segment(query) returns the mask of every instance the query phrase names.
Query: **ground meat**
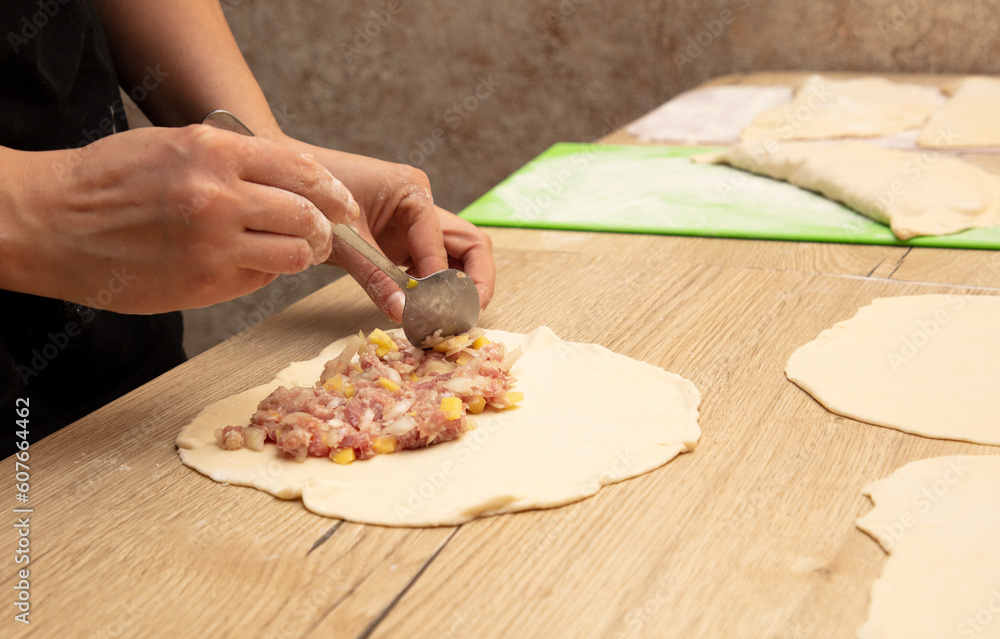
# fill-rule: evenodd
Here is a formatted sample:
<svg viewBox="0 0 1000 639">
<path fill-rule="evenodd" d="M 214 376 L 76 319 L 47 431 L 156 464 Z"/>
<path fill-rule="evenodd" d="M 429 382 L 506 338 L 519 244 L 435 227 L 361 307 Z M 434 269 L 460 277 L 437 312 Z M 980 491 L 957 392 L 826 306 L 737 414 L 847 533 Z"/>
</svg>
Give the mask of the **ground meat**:
<svg viewBox="0 0 1000 639">
<path fill-rule="evenodd" d="M 215 433 L 220 446 L 228 450 L 240 449 L 248 439 L 254 448 L 261 437 L 295 460 L 303 461 L 307 456 L 328 457 L 342 463 L 404 449 L 418 448 L 455 439 L 475 425 L 467 413 L 478 413 L 485 408 L 506 409 L 521 398 L 510 390 L 515 380 L 508 372 L 518 353 L 508 353 L 503 344 L 490 342 L 480 331 L 449 338 L 432 338 L 433 349 L 426 351 L 412 347 L 403 337 L 393 337 L 377 329 L 366 339 L 359 335 L 350 339 L 343 353 L 326 364 L 316 387 L 280 387 L 259 403 L 247 429 L 258 429 L 246 439 L 243 426 L 229 426 Z"/>
</svg>

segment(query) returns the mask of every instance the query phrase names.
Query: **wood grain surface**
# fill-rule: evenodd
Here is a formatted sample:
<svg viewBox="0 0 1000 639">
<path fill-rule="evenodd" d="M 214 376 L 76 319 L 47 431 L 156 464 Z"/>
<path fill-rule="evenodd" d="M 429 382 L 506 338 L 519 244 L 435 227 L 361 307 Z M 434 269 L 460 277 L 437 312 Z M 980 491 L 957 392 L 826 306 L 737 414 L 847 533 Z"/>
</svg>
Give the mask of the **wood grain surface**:
<svg viewBox="0 0 1000 639">
<path fill-rule="evenodd" d="M 998 448 L 923 438 L 833 415 L 784 378 L 783 367 L 793 350 L 877 297 L 935 293 L 1000 294 L 1000 254 L 994 252 L 503 229 L 492 229 L 499 279 L 496 298 L 481 320 L 485 327 L 521 332 L 546 324 L 568 340 L 592 342 L 690 378 L 701 391 L 701 441 L 695 450 L 644 476 L 606 487 L 594 497 L 562 508 L 486 518 L 455 527 L 395 530 L 327 519 L 253 489 L 220 485 L 181 464 L 173 442 L 180 429 L 207 404 L 268 380 L 290 361 L 306 359 L 340 336 L 387 325 L 354 282 L 342 279 L 31 447 L 31 626 L 14 623 L 10 604 L 0 634 L 12 637 L 479 637 L 850 638 L 866 616 L 870 588 L 883 566 L 885 553 L 853 523 L 871 508 L 860 488 L 913 460 L 948 454 L 1000 454 Z M 2 535 L 2 589 L 14 593 L 16 532 L 7 524 Z M 642 401 L 611 384 L 620 401 Z"/>
</svg>

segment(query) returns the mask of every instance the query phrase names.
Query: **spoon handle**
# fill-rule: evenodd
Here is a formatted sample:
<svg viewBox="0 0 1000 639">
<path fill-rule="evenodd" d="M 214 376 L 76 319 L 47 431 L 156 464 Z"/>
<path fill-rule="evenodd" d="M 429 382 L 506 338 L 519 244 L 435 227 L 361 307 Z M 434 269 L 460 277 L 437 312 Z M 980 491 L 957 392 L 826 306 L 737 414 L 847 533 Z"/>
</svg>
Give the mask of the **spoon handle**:
<svg viewBox="0 0 1000 639">
<path fill-rule="evenodd" d="M 354 228 L 346 224 L 332 224 L 331 227 L 334 234 L 391 278 L 404 292 L 410 277 L 361 237 Z"/>
</svg>

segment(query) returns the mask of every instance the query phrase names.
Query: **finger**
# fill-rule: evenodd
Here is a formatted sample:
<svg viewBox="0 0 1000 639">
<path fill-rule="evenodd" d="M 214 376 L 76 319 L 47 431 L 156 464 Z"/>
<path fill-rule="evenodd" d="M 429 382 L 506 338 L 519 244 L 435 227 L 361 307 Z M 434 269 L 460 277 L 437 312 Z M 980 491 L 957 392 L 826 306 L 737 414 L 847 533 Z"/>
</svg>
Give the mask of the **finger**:
<svg viewBox="0 0 1000 639">
<path fill-rule="evenodd" d="M 430 210 L 423 214 L 416 216 L 407 233 L 407 242 L 409 246 L 409 259 L 412 263 L 415 274 L 419 277 L 425 277 L 437 272 L 448 268 L 448 254 L 445 248 L 443 234 L 435 208 L 432 204 Z"/>
<path fill-rule="evenodd" d="M 259 138 L 252 138 L 226 132 L 219 132 L 240 137 L 241 154 L 238 159 L 240 163 L 240 176 L 243 180 L 292 192 L 311 201 L 331 222 L 346 223 L 356 220 L 360 215 L 360 209 L 349 190 L 312 156 L 300 153 L 280 144 Z"/>
<path fill-rule="evenodd" d="M 313 264 L 313 253 L 311 247 L 304 239 L 287 235 L 282 235 L 252 231 L 245 231 L 236 237 L 237 246 L 233 247 L 235 267 L 272 274 L 295 274 L 303 271 Z"/>
<path fill-rule="evenodd" d="M 311 264 L 321 264 L 329 258 L 333 236 L 330 222 L 311 201 L 295 193 L 256 184 L 247 184 L 246 204 L 242 210 L 242 220 L 245 228 L 249 230 L 302 238 L 308 243 L 312 251 Z"/>
<path fill-rule="evenodd" d="M 473 279 L 479 292 L 481 308 L 485 309 L 493 297 L 495 290 L 496 271 L 492 250 L 492 243 L 488 235 L 473 224 L 443 209 L 438 208 L 440 216 L 445 248 L 450 256 L 460 264 L 460 268 Z"/>
</svg>

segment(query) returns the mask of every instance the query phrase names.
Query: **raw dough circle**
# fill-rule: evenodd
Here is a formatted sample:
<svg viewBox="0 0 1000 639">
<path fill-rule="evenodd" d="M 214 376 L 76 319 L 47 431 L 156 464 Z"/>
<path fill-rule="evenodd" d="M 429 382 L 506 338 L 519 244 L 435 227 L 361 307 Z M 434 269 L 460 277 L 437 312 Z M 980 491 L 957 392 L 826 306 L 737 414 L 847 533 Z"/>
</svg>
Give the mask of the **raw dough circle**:
<svg viewBox="0 0 1000 639">
<path fill-rule="evenodd" d="M 850 319 L 840 322 L 794 352 L 786 367 L 786 376 L 831 411 L 858 420 L 928 437 L 957 440 L 1000 446 L 1000 296 L 927 295 L 876 299 Z"/>
<path fill-rule="evenodd" d="M 605 485 L 643 474 L 694 448 L 701 434 L 697 421 L 700 395 L 692 383 L 663 369 L 619 355 L 599 346 L 565 342 L 544 326 L 526 335 L 487 330 L 488 337 L 524 353 L 511 370 L 526 398 L 513 409 L 476 415 L 477 427 L 457 440 L 420 449 L 379 456 L 343 466 L 324 458 L 309 458 L 303 463 L 278 458 L 277 449 L 222 451 L 214 440 L 214 429 L 246 422 L 256 409 L 257 403 L 279 385 L 312 385 L 318 379 L 325 363 L 341 351 L 346 338 L 332 344 L 313 360 L 293 363 L 271 382 L 209 405 L 176 438 L 182 462 L 217 481 L 254 487 L 285 499 L 301 498 L 306 508 L 318 514 L 364 523 L 392 526 L 430 526 L 459 524 L 475 517 L 563 505 L 592 495 Z"/>
<path fill-rule="evenodd" d="M 877 540 L 890 555 L 879 578 L 873 586 L 869 618 L 857 633 L 860 639 L 937 639 L 943 637 L 1000 637 L 1000 456 L 948 456 L 911 462 L 886 478 L 865 487 L 863 492 L 872 498 L 876 508 L 857 521 L 857 526 Z"/>
</svg>

